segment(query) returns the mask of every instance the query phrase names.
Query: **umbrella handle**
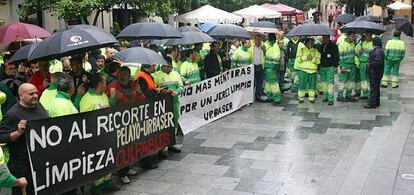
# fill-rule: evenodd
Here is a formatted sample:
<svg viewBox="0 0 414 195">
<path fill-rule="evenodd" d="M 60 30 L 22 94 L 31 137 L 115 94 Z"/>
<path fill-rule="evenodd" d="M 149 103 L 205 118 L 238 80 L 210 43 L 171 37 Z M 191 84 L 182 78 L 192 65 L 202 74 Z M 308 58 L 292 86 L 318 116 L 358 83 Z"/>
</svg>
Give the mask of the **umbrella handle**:
<svg viewBox="0 0 414 195">
<path fill-rule="evenodd" d="M 21 188 L 22 195 L 27 195 L 26 188 L 26 186 L 25 186 Z"/>
</svg>

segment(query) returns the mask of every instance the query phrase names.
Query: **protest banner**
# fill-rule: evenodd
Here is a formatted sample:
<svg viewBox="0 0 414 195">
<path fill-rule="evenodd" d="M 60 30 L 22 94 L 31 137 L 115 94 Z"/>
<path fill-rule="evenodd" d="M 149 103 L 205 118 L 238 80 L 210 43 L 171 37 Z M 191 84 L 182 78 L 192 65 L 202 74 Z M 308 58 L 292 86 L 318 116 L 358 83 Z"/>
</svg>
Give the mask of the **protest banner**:
<svg viewBox="0 0 414 195">
<path fill-rule="evenodd" d="M 254 76 L 254 69 L 253 65 L 246 66 L 227 71 L 215 77 L 205 80 L 201 82 L 185 88 L 180 98 L 180 121 L 179 119 L 180 126 L 184 134 L 186 134 L 200 127 L 225 116 L 237 110 L 247 104 L 253 102 Z"/>
<path fill-rule="evenodd" d="M 28 130 L 26 134 L 26 141 L 29 154 L 36 195 L 43 195 L 58 194 L 91 182 L 135 162 L 168 146 L 175 143 L 175 132 L 173 118 L 172 96 L 163 96 L 157 98 L 129 105 L 119 106 L 83 113 L 60 117 L 32 121 L 28 121 Z"/>
</svg>

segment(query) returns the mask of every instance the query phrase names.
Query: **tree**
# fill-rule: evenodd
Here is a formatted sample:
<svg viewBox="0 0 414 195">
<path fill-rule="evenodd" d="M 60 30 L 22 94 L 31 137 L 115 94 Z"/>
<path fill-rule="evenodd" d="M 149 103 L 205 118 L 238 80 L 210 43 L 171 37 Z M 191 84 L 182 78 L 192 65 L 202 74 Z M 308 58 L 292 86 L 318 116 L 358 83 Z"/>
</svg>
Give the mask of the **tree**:
<svg viewBox="0 0 414 195">
<path fill-rule="evenodd" d="M 368 6 L 370 7 L 376 5 L 381 7 L 384 8 L 389 4 L 393 2 L 393 0 L 341 0 L 338 2 L 342 5 L 347 5 L 346 8 L 346 13 L 353 14 L 355 14 L 356 16 L 360 16 L 365 14 L 364 13 L 367 5 Z"/>
<path fill-rule="evenodd" d="M 27 18 L 29 16 L 33 14 L 36 14 L 37 16 L 37 24 L 38 26 L 42 26 L 42 12 L 51 8 L 53 4 L 53 0 L 23 0 L 23 2 L 19 5 L 19 9 L 18 11 L 19 15 L 23 18 Z"/>
</svg>

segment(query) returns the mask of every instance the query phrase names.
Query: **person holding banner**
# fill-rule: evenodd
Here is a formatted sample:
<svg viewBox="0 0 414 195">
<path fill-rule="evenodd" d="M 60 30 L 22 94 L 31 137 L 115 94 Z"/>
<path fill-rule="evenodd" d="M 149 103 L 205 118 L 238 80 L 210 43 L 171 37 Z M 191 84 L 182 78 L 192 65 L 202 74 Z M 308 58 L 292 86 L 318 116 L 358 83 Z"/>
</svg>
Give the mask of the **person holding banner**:
<svg viewBox="0 0 414 195">
<path fill-rule="evenodd" d="M 95 74 L 91 76 L 90 83 L 90 88 L 86 94 L 82 98 L 80 102 L 80 112 L 86 112 L 106 108 L 116 103 L 116 90 L 111 90 L 110 98 L 104 93 L 106 88 L 106 81 L 101 74 Z M 103 189 L 107 189 L 112 191 L 116 191 L 120 190 L 120 187 L 115 185 L 110 182 L 112 178 L 110 173 L 108 175 L 93 182 L 91 186 L 90 190 L 93 195 L 101 193 Z"/>
<path fill-rule="evenodd" d="M 181 80 L 181 78 L 178 72 L 172 70 L 173 66 L 172 65 L 172 58 L 168 57 L 165 57 L 168 63 L 161 66 L 161 70 L 155 73 L 154 76 L 154 80 L 158 87 L 165 88 L 172 90 L 173 101 L 174 123 L 175 128 L 177 133 L 179 126 L 178 119 L 179 121 L 180 110 L 179 93 L 180 95 L 183 91 L 183 84 Z M 169 146 L 168 149 L 169 150 L 176 153 L 180 153 L 181 151 L 180 149 L 175 146 Z"/>
<path fill-rule="evenodd" d="M 157 87 L 151 74 L 155 73 L 155 65 L 142 64 L 141 71 L 140 71 L 137 76 L 137 82 L 140 87 L 146 98 L 153 98 L 163 93 L 169 93 L 173 92 L 170 89 L 162 88 Z M 159 167 L 153 163 L 154 156 L 149 156 L 145 158 L 143 158 L 140 162 L 141 164 L 144 169 L 156 169 Z M 195 60 L 195 56 L 193 53 L 193 60 Z M 166 155 L 161 152 L 161 156 Z M 197 68 L 198 70 L 198 65 L 194 63 Z"/>
<path fill-rule="evenodd" d="M 130 80 L 131 71 L 129 67 L 125 66 L 119 67 L 119 73 L 118 80 L 114 81 L 107 87 L 105 92 L 107 96 L 111 96 L 111 91 L 116 91 L 116 96 L 117 100 L 115 105 L 124 105 L 135 102 L 146 99 L 140 88 L 136 83 Z M 129 168 L 131 167 L 127 166 L 118 171 L 118 175 L 122 183 L 125 184 L 131 183 L 127 175 L 133 176 L 138 174 L 138 171 L 133 170 Z"/>
<path fill-rule="evenodd" d="M 24 135 L 26 130 L 26 125 L 27 121 L 48 118 L 48 114 L 41 104 L 38 101 L 38 90 L 33 84 L 25 83 L 19 87 L 18 92 L 20 101 L 16 104 L 6 113 L 2 122 L 0 125 L 0 143 L 5 143 L 9 146 L 10 158 L 8 164 L 11 174 L 18 178 L 25 177 L 28 183 L 27 194 L 34 194 L 34 189 L 29 157 L 27 152 L 26 139 Z M 20 187 L 12 187 L 12 195 L 21 195 L 22 191 Z"/>
</svg>

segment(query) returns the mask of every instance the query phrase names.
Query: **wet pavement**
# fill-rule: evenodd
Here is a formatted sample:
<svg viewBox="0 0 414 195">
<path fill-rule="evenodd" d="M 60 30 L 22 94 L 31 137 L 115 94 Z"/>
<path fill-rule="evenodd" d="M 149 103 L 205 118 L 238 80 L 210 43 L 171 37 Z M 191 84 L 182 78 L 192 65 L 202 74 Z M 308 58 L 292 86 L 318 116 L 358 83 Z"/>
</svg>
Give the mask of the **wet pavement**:
<svg viewBox="0 0 414 195">
<path fill-rule="evenodd" d="M 318 97 L 316 104 L 305 103 L 299 104 L 294 94 L 283 94 L 283 103 L 277 107 L 262 103 L 256 103 L 186 135 L 179 139 L 183 152 L 179 154 L 170 154 L 170 157 L 159 164 L 159 169 L 146 171 L 139 175 L 131 178 L 131 184 L 123 186 L 121 191 L 112 194 L 118 195 L 125 194 L 210 194 L 219 195 L 278 194 L 282 195 L 341 194 L 347 195 L 360 194 L 384 195 L 391 194 L 405 195 L 414 194 L 414 180 L 410 174 L 414 174 L 414 130 L 412 126 L 414 118 L 414 68 L 411 64 L 414 60 L 414 40 L 403 36 L 407 44 L 407 53 L 400 69 L 400 87 L 396 89 L 381 89 L 381 107 L 377 109 L 364 109 L 365 100 L 354 103 L 345 103 L 335 102 L 335 106 L 329 106 Z"/>
</svg>

